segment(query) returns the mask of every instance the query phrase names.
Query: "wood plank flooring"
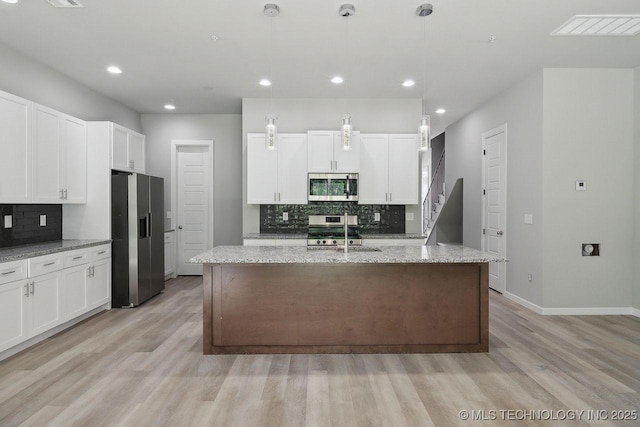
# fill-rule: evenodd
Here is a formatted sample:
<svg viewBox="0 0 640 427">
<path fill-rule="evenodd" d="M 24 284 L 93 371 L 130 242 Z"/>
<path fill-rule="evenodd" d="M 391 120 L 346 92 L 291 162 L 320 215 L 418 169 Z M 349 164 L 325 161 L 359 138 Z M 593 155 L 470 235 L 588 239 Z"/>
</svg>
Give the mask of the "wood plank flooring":
<svg viewBox="0 0 640 427">
<path fill-rule="evenodd" d="M 608 421 L 589 421 L 585 412 L 581 420 L 547 421 L 546 417 L 563 418 L 565 410 L 640 410 L 640 319 L 629 316 L 540 316 L 492 292 L 490 298 L 490 352 L 477 354 L 339 355 L 244 355 L 206 356 L 202 354 L 202 289 L 200 277 L 181 277 L 168 282 L 166 292 L 136 309 L 107 311 L 0 363 L 0 426 L 331 426 L 578 425 L 640 425 L 636 420 L 611 421 L 612 413 L 607 411 Z M 475 411 L 476 420 L 462 420 L 460 410 Z"/>
</svg>

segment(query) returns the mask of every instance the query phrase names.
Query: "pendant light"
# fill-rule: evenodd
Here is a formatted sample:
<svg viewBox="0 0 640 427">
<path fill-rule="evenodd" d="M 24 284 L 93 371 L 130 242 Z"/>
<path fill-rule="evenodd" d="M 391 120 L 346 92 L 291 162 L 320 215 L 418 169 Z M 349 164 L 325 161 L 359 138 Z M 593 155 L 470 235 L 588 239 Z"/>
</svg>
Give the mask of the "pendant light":
<svg viewBox="0 0 640 427">
<path fill-rule="evenodd" d="M 420 150 L 425 151 L 431 149 L 431 135 L 430 116 L 426 114 L 426 55 L 423 51 L 423 78 L 422 115 L 418 129 L 420 141 Z M 416 16 L 425 18 L 431 14 L 433 10 L 433 6 L 427 3 L 419 6 L 416 11 Z M 427 47 L 426 32 L 426 20 L 425 19 L 423 28 L 424 46 Z"/>
<path fill-rule="evenodd" d="M 345 104 L 347 113 L 344 115 L 341 129 L 342 143 L 343 150 L 350 150 L 351 146 L 352 132 L 351 117 L 348 111 L 348 100 L 349 96 L 348 87 L 348 76 L 346 76 L 345 83 L 345 91 L 346 97 Z M 340 6 L 339 15 L 346 18 L 346 51 L 348 56 L 350 51 L 349 44 L 348 17 L 355 15 L 355 8 L 353 4 L 344 4 Z"/>
<path fill-rule="evenodd" d="M 267 114 L 265 117 L 265 139 L 266 149 L 275 151 L 277 143 L 277 132 L 276 117 L 272 114 Z M 278 5 L 274 4 L 265 4 L 264 9 L 264 14 L 270 18 L 270 41 L 269 45 L 273 46 L 273 23 L 272 21 L 273 17 L 278 16 L 280 12 Z M 273 56 L 269 51 L 268 55 L 269 59 L 270 74 L 271 84 L 269 85 L 270 91 L 270 110 L 273 111 Z"/>
</svg>

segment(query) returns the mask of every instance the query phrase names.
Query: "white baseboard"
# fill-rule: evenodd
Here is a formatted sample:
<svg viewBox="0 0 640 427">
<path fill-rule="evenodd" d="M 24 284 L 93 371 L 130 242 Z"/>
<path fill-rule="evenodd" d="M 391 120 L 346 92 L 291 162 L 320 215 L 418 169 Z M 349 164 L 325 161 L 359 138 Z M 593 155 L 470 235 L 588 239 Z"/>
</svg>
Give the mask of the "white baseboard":
<svg viewBox="0 0 640 427">
<path fill-rule="evenodd" d="M 518 296 L 506 291 L 503 295 L 507 298 L 539 314 L 546 315 L 632 315 L 640 318 L 640 309 L 629 307 L 602 307 L 550 308 L 544 308 Z"/>
<path fill-rule="evenodd" d="M 8 358 L 60 332 L 100 312 L 111 309 L 111 304 L 109 303 L 98 307 L 65 323 L 51 329 L 41 334 L 29 339 L 2 352 L 0 352 L 0 361 Z"/>
<path fill-rule="evenodd" d="M 541 307 L 529 301 L 511 293 L 504 291 L 503 295 L 507 298 L 539 314 L 544 314 L 544 309 Z"/>
</svg>

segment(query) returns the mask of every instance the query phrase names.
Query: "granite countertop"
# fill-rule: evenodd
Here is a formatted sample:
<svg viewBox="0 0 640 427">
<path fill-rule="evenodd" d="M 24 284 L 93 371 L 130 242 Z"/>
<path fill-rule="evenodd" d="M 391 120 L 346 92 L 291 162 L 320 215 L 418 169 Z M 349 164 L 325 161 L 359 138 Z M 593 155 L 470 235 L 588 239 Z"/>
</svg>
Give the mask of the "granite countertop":
<svg viewBox="0 0 640 427">
<path fill-rule="evenodd" d="M 198 255 L 190 259 L 190 263 L 235 264 L 247 263 L 254 264 L 264 264 L 273 263 L 277 264 L 336 263 L 362 263 L 385 264 L 410 263 L 470 263 L 501 262 L 506 260 L 486 252 L 461 246 L 399 246 L 385 247 L 381 249 L 369 248 L 350 248 L 348 254 L 332 249 L 308 249 L 304 247 L 230 246 L 219 246 Z"/>
<path fill-rule="evenodd" d="M 302 239 L 307 240 L 307 234 L 287 234 L 265 233 L 249 233 L 242 236 L 245 239 Z M 424 238 L 421 234 L 417 233 L 388 234 L 365 234 L 361 234 L 362 239 L 419 239 Z"/>
<path fill-rule="evenodd" d="M 49 242 L 0 249 L 0 262 L 5 262 L 19 260 L 60 252 L 107 244 L 111 244 L 111 240 L 60 240 Z"/>
</svg>

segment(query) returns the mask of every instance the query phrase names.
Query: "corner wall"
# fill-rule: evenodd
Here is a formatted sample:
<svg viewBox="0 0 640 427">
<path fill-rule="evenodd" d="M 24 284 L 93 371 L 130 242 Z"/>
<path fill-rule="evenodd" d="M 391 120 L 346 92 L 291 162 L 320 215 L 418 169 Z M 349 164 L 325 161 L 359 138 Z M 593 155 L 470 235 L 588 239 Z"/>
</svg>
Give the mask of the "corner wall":
<svg viewBox="0 0 640 427">
<path fill-rule="evenodd" d="M 137 131 L 141 131 L 140 114 L 110 98 L 93 90 L 49 67 L 8 47 L 0 42 L 0 89 L 26 99 L 88 121 L 112 121 Z"/>
<path fill-rule="evenodd" d="M 214 140 L 214 174 L 213 181 L 214 201 L 213 223 L 214 245 L 235 245 L 242 244 L 242 153 L 241 116 L 237 114 L 143 114 L 141 119 L 143 132 L 146 136 L 147 174 L 163 177 L 165 181 L 165 211 L 171 211 L 171 140 Z M 170 227 L 170 220 L 165 219 L 166 227 Z"/>
<path fill-rule="evenodd" d="M 543 280 L 542 257 L 542 101 L 543 78 L 541 70 L 495 97 L 446 129 L 446 185 L 448 194 L 458 178 L 464 178 L 463 207 L 463 245 L 481 249 L 482 199 L 482 134 L 502 124 L 507 123 L 507 258 L 506 292 L 537 305 L 542 305 L 542 286 Z M 524 213 L 533 214 L 534 222 L 531 226 L 523 223 Z M 533 281 L 528 283 L 527 275 L 532 273 Z"/>
<path fill-rule="evenodd" d="M 544 277 L 543 304 L 544 308 L 628 308 L 632 299 L 633 245 L 633 121 L 633 69 L 544 69 L 543 132 L 543 261 Z M 600 243 L 600 257 L 582 257 L 580 243 Z M 575 191 L 575 180 L 586 180 L 587 191 Z"/>
<path fill-rule="evenodd" d="M 277 116 L 278 132 L 287 133 L 305 133 L 309 130 L 339 129 L 347 101 L 343 99 L 275 99 L 271 101 L 267 99 L 244 98 L 242 109 L 242 233 L 259 233 L 259 205 L 246 204 L 246 134 L 264 132 L 264 119 L 266 112 Z M 416 133 L 421 115 L 421 99 L 348 99 L 348 108 L 352 118 L 353 128 L 363 133 Z M 421 233 L 421 205 L 406 205 L 406 213 L 414 213 L 414 220 L 406 222 L 406 233 Z"/>
</svg>

